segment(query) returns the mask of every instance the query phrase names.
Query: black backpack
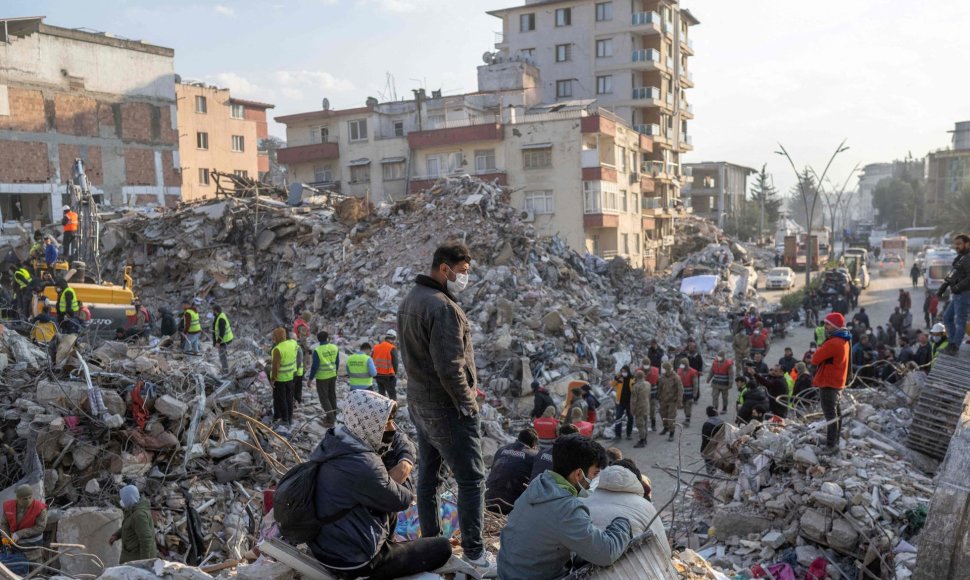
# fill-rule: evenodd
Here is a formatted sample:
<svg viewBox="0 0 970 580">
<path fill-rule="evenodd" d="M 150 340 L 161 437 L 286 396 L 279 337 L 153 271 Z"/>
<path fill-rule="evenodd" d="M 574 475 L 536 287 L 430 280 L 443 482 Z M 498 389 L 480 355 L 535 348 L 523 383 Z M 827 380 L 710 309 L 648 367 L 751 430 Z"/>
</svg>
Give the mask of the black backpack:
<svg viewBox="0 0 970 580">
<path fill-rule="evenodd" d="M 316 460 L 311 460 L 293 467 L 281 479 L 274 494 L 273 505 L 274 517 L 284 538 L 294 544 L 306 543 L 315 538 L 323 525 L 331 524 L 342 518 L 352 510 L 353 506 L 340 511 L 324 519 L 317 519 L 315 501 L 318 470 L 323 462 Z"/>
</svg>

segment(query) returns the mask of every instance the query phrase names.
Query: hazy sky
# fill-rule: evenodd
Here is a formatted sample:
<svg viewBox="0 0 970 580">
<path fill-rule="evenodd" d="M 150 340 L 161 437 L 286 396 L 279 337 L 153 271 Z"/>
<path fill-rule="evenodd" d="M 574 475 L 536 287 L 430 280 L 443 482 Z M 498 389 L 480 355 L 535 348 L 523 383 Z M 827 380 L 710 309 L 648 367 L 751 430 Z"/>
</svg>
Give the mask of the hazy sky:
<svg viewBox="0 0 970 580">
<path fill-rule="evenodd" d="M 783 192 L 795 181 L 787 161 L 773 154 L 780 140 L 800 165 L 811 163 L 820 171 L 842 137 L 852 149 L 840 155 L 830 174 L 840 185 L 855 164 L 886 161 L 947 146 L 954 121 L 970 120 L 970 1 L 926 0 L 916 3 L 891 0 L 820 0 L 810 3 L 775 0 L 684 0 L 702 24 L 692 30 L 696 53 L 691 62 L 696 88 L 688 92 L 697 116 L 690 126 L 696 148 L 684 161 L 726 160 L 757 168 L 767 162 Z M 400 99 L 419 86 L 454 93 L 476 90 L 475 70 L 483 52 L 491 49 L 501 22 L 484 11 L 520 4 L 523 0 L 223 0 L 1 0 L 0 16 L 46 16 L 48 24 L 95 29 L 176 49 L 176 71 L 184 77 L 230 87 L 235 95 L 276 103 L 275 116 L 318 109 L 324 96 L 337 108 L 362 106 L 366 97 L 391 98 L 387 73 L 392 76 Z M 271 126 L 271 133 L 283 135 L 282 126 Z"/>
</svg>

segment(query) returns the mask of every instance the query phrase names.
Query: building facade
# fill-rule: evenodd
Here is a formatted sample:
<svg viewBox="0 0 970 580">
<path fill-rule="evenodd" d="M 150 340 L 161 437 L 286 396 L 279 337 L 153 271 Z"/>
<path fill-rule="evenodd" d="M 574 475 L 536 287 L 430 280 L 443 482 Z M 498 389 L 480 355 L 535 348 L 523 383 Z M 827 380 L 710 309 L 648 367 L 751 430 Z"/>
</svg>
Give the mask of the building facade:
<svg viewBox="0 0 970 580">
<path fill-rule="evenodd" d="M 685 164 L 685 171 L 694 177 L 684 188 L 684 196 L 690 197 L 693 214 L 715 221 L 722 228 L 742 212 L 748 189 L 747 180 L 750 175 L 758 172 L 754 169 L 727 162 L 701 162 L 703 163 Z"/>
<path fill-rule="evenodd" d="M 175 86 L 178 105 L 177 112 L 182 181 L 182 199 L 188 201 L 213 197 L 216 190 L 213 172 L 230 173 L 259 180 L 269 169 L 269 161 L 265 151 L 259 151 L 259 144 L 267 135 L 266 111 L 274 105 L 233 98 L 228 89 L 222 89 L 202 83 L 180 82 Z"/>
<path fill-rule="evenodd" d="M 893 177 L 893 163 L 875 163 L 864 166 L 859 175 L 858 187 L 853 206 L 852 216 L 854 220 L 863 223 L 874 223 L 877 217 L 873 204 L 873 193 L 878 183 L 884 179 Z"/>
<path fill-rule="evenodd" d="M 962 192 L 970 190 L 970 121 L 955 123 L 950 148 L 929 153 L 927 157 L 927 217 L 931 220 L 947 211 L 949 206 Z"/>
<path fill-rule="evenodd" d="M 173 50 L 138 41 L 125 40 L 107 35 L 47 25 L 42 18 L 3 19 L 0 29 L 0 160 L 0 210 L 5 218 L 59 222 L 74 159 L 83 160 L 92 189 L 107 204 L 122 205 L 127 203 L 173 205 L 181 198 Z"/>
</svg>

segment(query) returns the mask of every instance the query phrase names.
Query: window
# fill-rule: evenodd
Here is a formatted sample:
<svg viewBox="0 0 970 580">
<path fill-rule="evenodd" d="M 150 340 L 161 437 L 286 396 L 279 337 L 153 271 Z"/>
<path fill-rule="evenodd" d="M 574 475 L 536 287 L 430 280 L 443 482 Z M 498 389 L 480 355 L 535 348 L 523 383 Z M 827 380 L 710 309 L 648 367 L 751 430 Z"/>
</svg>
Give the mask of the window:
<svg viewBox="0 0 970 580">
<path fill-rule="evenodd" d="M 403 180 L 405 172 L 405 162 L 394 162 L 392 163 L 386 163 L 382 164 L 383 170 L 383 180 L 388 181 Z"/>
<path fill-rule="evenodd" d="M 620 191 L 620 207 L 621 211 L 625 213 L 629 211 L 628 196 L 626 191 Z"/>
<path fill-rule="evenodd" d="M 461 152 L 453 152 L 448 155 L 448 172 L 451 174 L 461 172 L 463 168 L 464 162 L 463 156 Z"/>
<path fill-rule="evenodd" d="M 446 116 L 443 114 L 437 114 L 435 115 L 429 115 L 428 122 L 429 128 L 436 128 L 444 126 L 446 122 Z"/>
<path fill-rule="evenodd" d="M 596 21 L 609 21 L 613 20 L 613 2 L 601 2 L 596 4 Z"/>
<path fill-rule="evenodd" d="M 556 62 L 565 62 L 571 60 L 571 46 L 568 44 L 561 44 L 556 46 Z"/>
<path fill-rule="evenodd" d="M 597 76 L 597 94 L 612 94 L 613 90 L 613 75 L 607 75 L 603 76 Z"/>
<path fill-rule="evenodd" d="M 195 99 L 196 112 L 204 114 L 207 113 L 207 98 L 204 96 L 196 96 Z"/>
<path fill-rule="evenodd" d="M 546 148 L 528 149 L 523 151 L 523 165 L 524 169 L 537 169 L 548 168 L 552 166 L 551 147 L 544 147 Z"/>
<path fill-rule="evenodd" d="M 478 173 L 493 171 L 496 169 L 496 164 L 495 149 L 490 149 L 488 150 L 476 150 L 474 154 L 475 156 L 475 171 Z"/>
<path fill-rule="evenodd" d="M 329 142 L 329 127 L 312 127 L 311 130 L 311 134 L 310 143 L 312 144 L 325 143 Z"/>
<path fill-rule="evenodd" d="M 199 170 L 199 184 L 201 185 L 208 186 L 210 183 L 210 178 L 209 169 L 201 168 Z"/>
<path fill-rule="evenodd" d="M 572 97 L 572 80 L 560 80 L 556 82 L 556 92 L 557 98 L 565 98 Z"/>
<path fill-rule="evenodd" d="M 404 137 L 404 121 L 394 121 L 393 125 L 394 135 L 396 137 Z"/>
<path fill-rule="evenodd" d="M 197 132 L 197 149 L 206 150 L 208 149 L 208 132 Z"/>
<path fill-rule="evenodd" d="M 235 176 L 244 178 L 248 178 L 248 171 L 246 170 L 234 170 L 233 172 Z"/>
<path fill-rule="evenodd" d="M 370 167 L 369 163 L 364 165 L 350 166 L 351 179 L 351 183 L 365 183 L 370 182 Z"/>
<path fill-rule="evenodd" d="M 613 39 L 602 39 L 596 41 L 596 54 L 597 58 L 604 58 L 613 56 Z"/>
<path fill-rule="evenodd" d="M 319 183 L 333 183 L 332 170 L 330 166 L 314 166 L 314 182 Z"/>
<path fill-rule="evenodd" d="M 431 156 L 427 158 L 426 163 L 427 175 L 430 177 L 436 177 L 440 176 L 440 158 L 437 156 Z"/>
<path fill-rule="evenodd" d="M 237 152 L 242 152 L 245 150 L 244 143 L 244 136 L 238 135 L 232 135 L 232 151 Z"/>
<path fill-rule="evenodd" d="M 630 255 L 629 240 L 629 234 L 623 233 L 621 236 L 623 250 L 623 254 Z"/>
<path fill-rule="evenodd" d="M 520 14 L 520 32 L 526 32 L 535 30 L 535 13 L 529 13 L 525 14 Z"/>
<path fill-rule="evenodd" d="M 245 115 L 245 107 L 240 104 L 234 103 L 230 105 L 230 113 L 232 118 L 237 119 L 243 119 Z"/>
<path fill-rule="evenodd" d="M 349 142 L 365 141 L 368 139 L 367 128 L 367 120 L 364 119 L 349 121 L 348 125 L 349 127 Z"/>
<path fill-rule="evenodd" d="M 617 145 L 615 152 L 615 159 L 618 164 L 618 169 L 620 173 L 627 173 L 626 153 L 626 149 Z"/>
<path fill-rule="evenodd" d="M 571 25 L 571 8 L 560 8 L 555 11 L 555 23 L 556 27 L 560 27 L 567 26 Z"/>
<path fill-rule="evenodd" d="M 584 203 L 584 209 L 586 213 L 597 213 L 602 208 L 599 184 L 597 182 L 589 181 L 583 181 Z"/>
<path fill-rule="evenodd" d="M 553 192 L 550 190 L 525 192 L 524 208 L 531 211 L 535 214 L 550 214 L 554 213 L 554 205 Z"/>
<path fill-rule="evenodd" d="M 520 50 L 520 55 L 530 60 L 535 60 L 535 48 L 526 48 Z"/>
</svg>

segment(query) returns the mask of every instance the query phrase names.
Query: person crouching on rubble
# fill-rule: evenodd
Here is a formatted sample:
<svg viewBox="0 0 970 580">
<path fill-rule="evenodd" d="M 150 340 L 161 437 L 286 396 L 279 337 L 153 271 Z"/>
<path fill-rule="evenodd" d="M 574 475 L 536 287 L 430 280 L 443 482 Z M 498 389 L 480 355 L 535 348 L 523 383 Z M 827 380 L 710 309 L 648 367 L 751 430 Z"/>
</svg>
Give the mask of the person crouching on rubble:
<svg viewBox="0 0 970 580">
<path fill-rule="evenodd" d="M 48 508 L 42 501 L 34 499 L 34 492 L 30 485 L 19 485 L 15 491 L 16 499 L 10 499 L 3 503 L 3 516 L 0 521 L 4 546 L 11 542 L 23 551 L 28 560 L 34 562 L 43 561 L 42 550 L 32 549 L 43 545 L 43 534 L 46 528 L 48 519 Z"/>
<path fill-rule="evenodd" d="M 510 513 L 516 501 L 529 485 L 538 450 L 539 438 L 535 430 L 526 427 L 518 435 L 517 441 L 502 447 L 494 455 L 494 459 L 486 483 L 485 502 L 487 510 L 504 516 Z"/>
<path fill-rule="evenodd" d="M 840 399 L 848 377 L 850 358 L 850 333 L 846 330 L 844 315 L 834 312 L 824 318 L 825 330 L 827 338 L 813 356 L 811 363 L 817 367 L 812 385 L 819 388 L 821 406 L 827 423 L 825 454 L 837 454 L 839 450 L 839 442 L 841 427 L 841 412 Z"/>
<path fill-rule="evenodd" d="M 328 430 L 309 460 L 322 462 L 317 474 L 315 497 L 317 519 L 324 521 L 318 535 L 307 544 L 313 556 L 331 572 L 340 578 L 390 579 L 432 571 L 442 567 L 452 556 L 450 541 L 443 537 L 429 537 L 401 543 L 391 541 L 398 512 L 407 509 L 415 499 L 410 475 L 415 458 L 414 445 L 407 436 L 396 428 L 394 417 L 397 411 L 397 403 L 373 391 L 362 389 L 349 392 L 344 410 L 344 424 Z"/>
<path fill-rule="evenodd" d="M 631 539 L 631 523 L 626 515 L 615 517 L 604 530 L 594 525 L 589 508 L 578 497 L 589 489 L 592 481 L 608 463 L 605 449 L 599 444 L 580 435 L 558 437 L 553 446 L 553 469 L 546 471 L 533 481 L 517 501 L 505 527 L 501 533 L 501 550 L 498 557 L 498 578 L 505 580 L 540 580 L 561 578 L 569 572 L 569 564 L 572 554 L 585 561 L 600 566 L 610 566 L 624 553 Z"/>
</svg>

